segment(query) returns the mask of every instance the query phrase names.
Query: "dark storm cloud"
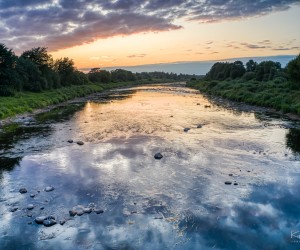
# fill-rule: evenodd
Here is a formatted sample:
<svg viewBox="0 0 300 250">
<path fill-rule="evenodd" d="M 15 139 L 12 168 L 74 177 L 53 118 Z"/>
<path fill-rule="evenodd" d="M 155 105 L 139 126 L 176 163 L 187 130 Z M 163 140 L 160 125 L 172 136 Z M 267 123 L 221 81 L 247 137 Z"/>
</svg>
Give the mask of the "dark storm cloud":
<svg viewBox="0 0 300 250">
<path fill-rule="evenodd" d="M 26 49 L 37 46 L 45 46 L 52 50 L 61 49 L 92 42 L 100 38 L 106 38 L 118 35 L 127 35 L 145 32 L 158 32 L 183 28 L 173 22 L 178 18 L 184 18 L 190 20 L 196 20 L 200 22 L 212 22 L 266 14 L 275 11 L 288 9 L 292 4 L 300 1 L 282 0 L 261 0 L 257 1 L 239 0 L 235 1 L 231 0 L 151 0 L 147 1 L 135 0 L 118 0 L 114 1 L 94 0 L 87 1 L 77 0 L 12 0 L 8 1 L 4 0 L 0 0 L 0 36 L 1 42 L 19 52 Z"/>
</svg>

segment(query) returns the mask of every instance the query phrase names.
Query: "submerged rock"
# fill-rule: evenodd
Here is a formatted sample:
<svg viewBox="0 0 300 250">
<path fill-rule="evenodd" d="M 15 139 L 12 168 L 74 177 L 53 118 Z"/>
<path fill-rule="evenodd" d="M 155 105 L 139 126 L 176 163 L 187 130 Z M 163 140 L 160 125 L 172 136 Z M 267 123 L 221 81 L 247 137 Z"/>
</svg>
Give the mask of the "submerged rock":
<svg viewBox="0 0 300 250">
<path fill-rule="evenodd" d="M 73 141 L 74 140 L 70 139 L 66 142 L 71 143 L 73 143 Z"/>
<path fill-rule="evenodd" d="M 80 141 L 77 141 L 77 144 L 81 146 L 82 145 L 84 145 L 84 142 Z"/>
<path fill-rule="evenodd" d="M 50 192 L 54 190 L 54 187 L 53 186 L 49 186 L 45 188 L 46 193 L 47 192 Z"/>
<path fill-rule="evenodd" d="M 33 198 L 35 197 L 35 194 L 30 194 L 30 197 Z"/>
<path fill-rule="evenodd" d="M 154 156 L 155 159 L 162 159 L 163 157 L 164 156 L 160 153 L 156 153 Z"/>
<path fill-rule="evenodd" d="M 47 217 L 43 222 L 43 225 L 47 227 L 49 227 L 55 225 L 57 223 L 54 217 L 52 216 Z"/>
<path fill-rule="evenodd" d="M 20 188 L 19 191 L 21 194 L 27 193 L 27 189 L 25 188 Z"/>
<path fill-rule="evenodd" d="M 44 216 L 38 216 L 40 217 L 36 217 L 34 221 L 38 224 L 43 224 L 43 221 L 48 217 Z"/>
<path fill-rule="evenodd" d="M 230 181 L 225 181 L 226 186 L 227 185 L 231 185 L 233 183 Z"/>
</svg>

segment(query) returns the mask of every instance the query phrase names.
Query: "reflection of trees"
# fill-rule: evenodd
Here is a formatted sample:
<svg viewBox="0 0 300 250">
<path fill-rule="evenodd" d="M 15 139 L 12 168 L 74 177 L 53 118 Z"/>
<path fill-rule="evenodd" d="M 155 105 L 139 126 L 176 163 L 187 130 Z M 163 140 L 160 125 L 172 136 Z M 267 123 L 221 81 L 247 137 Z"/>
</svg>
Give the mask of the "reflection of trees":
<svg viewBox="0 0 300 250">
<path fill-rule="evenodd" d="M 291 150 L 295 152 L 299 152 L 300 154 L 300 129 L 296 129 L 292 128 L 293 129 L 289 129 L 289 131 L 286 136 L 286 141 L 287 147 L 291 149 Z"/>
<path fill-rule="evenodd" d="M 3 171 L 9 171 L 13 170 L 13 169 L 16 165 L 20 165 L 19 164 L 22 159 L 22 157 L 11 158 L 5 157 L 0 157 L 0 178 L 1 180 L 1 175 Z"/>
</svg>

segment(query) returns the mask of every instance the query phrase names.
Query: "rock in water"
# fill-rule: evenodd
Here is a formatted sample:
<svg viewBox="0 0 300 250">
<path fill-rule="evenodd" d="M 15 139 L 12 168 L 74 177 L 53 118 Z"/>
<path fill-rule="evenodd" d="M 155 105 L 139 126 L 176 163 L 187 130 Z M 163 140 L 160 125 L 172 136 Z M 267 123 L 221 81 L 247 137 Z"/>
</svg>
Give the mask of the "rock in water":
<svg viewBox="0 0 300 250">
<path fill-rule="evenodd" d="M 48 217 L 44 216 L 40 216 L 35 218 L 35 222 L 38 224 L 43 224 L 43 221 Z"/>
<path fill-rule="evenodd" d="M 162 159 L 163 157 L 164 156 L 160 153 L 156 153 L 154 156 L 155 159 Z"/>
<path fill-rule="evenodd" d="M 91 213 L 92 212 L 92 208 L 86 207 L 83 209 L 84 214 L 85 213 Z"/>
<path fill-rule="evenodd" d="M 227 185 L 231 185 L 233 183 L 230 181 L 225 181 L 226 186 Z"/>
<path fill-rule="evenodd" d="M 47 192 L 50 192 L 54 190 L 54 187 L 53 186 L 49 186 L 45 188 L 46 193 Z"/>
<path fill-rule="evenodd" d="M 54 217 L 52 216 L 47 217 L 43 222 L 43 225 L 47 227 L 48 227 L 52 226 L 56 224 L 56 221 Z"/>
<path fill-rule="evenodd" d="M 84 142 L 80 141 L 77 141 L 77 144 L 81 146 L 82 145 L 84 145 Z"/>
<path fill-rule="evenodd" d="M 70 210 L 69 213 L 70 216 L 74 217 L 77 213 L 76 211 L 72 210 Z"/>
<path fill-rule="evenodd" d="M 190 129 L 191 128 L 184 128 L 184 132 L 188 132 Z"/>
<path fill-rule="evenodd" d="M 30 194 L 30 197 L 33 198 L 35 197 L 35 194 Z"/>
<path fill-rule="evenodd" d="M 27 189 L 25 188 L 20 188 L 19 191 L 21 194 L 27 193 Z"/>
<path fill-rule="evenodd" d="M 74 140 L 70 139 L 66 142 L 71 143 L 73 143 L 73 141 Z"/>
<path fill-rule="evenodd" d="M 33 204 L 29 204 L 27 207 L 28 210 L 32 210 L 34 207 L 34 205 Z"/>
<path fill-rule="evenodd" d="M 11 207 L 13 208 L 9 208 L 11 209 L 8 211 L 13 212 L 14 212 L 18 210 L 18 208 L 16 207 Z"/>
<path fill-rule="evenodd" d="M 97 214 L 105 213 L 104 212 L 104 210 L 102 209 L 97 208 L 93 210 L 95 211 L 94 212 Z"/>
</svg>

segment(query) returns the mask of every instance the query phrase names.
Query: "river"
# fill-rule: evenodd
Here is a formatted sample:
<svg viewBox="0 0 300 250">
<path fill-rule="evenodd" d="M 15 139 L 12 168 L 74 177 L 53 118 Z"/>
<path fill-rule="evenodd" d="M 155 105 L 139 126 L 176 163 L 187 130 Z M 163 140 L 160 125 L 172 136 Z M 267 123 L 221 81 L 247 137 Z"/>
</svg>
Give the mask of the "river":
<svg viewBox="0 0 300 250">
<path fill-rule="evenodd" d="M 300 249 L 300 189 L 300 124 L 262 109 L 205 97 L 195 90 L 187 88 L 182 84 L 166 84 L 123 88 L 77 100 L 44 113 L 31 117 L 25 117 L 0 128 L 0 249 L 197 249 Z M 35 218 L 41 216 L 53 216 L 58 224 L 48 227 L 36 223 Z M 69 211 L 82 211 L 85 207 L 96 211 L 70 216 Z M 161 153 L 163 158 L 159 160 L 154 158 L 155 153 Z M 54 191 L 46 192 L 46 187 L 53 187 Z M 20 188 L 25 188 L 27 193 L 20 194 Z M 85 145 L 77 145 L 77 141 L 82 141 Z"/>
</svg>

